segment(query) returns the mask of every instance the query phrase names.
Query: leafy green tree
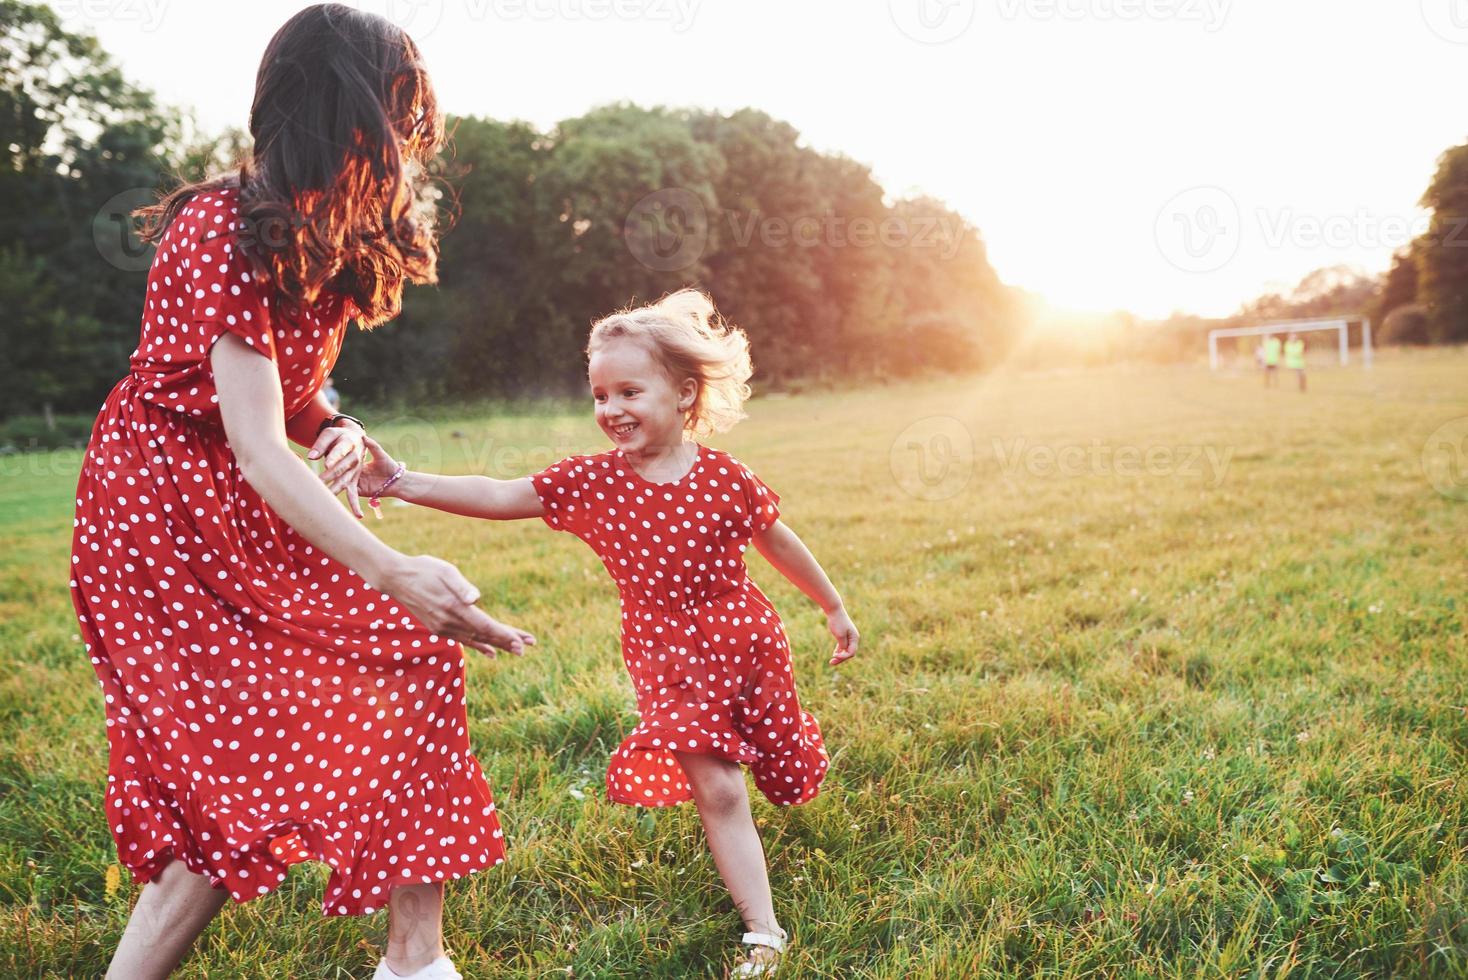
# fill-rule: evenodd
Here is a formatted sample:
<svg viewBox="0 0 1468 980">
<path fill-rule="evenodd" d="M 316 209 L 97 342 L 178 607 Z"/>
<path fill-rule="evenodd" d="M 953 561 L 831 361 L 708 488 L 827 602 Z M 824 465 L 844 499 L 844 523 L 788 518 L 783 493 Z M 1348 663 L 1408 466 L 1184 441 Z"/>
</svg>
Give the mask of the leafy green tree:
<svg viewBox="0 0 1468 980">
<path fill-rule="evenodd" d="M 438 287 L 407 286 L 402 315 L 394 322 L 348 339 L 334 374 L 344 397 L 416 399 L 459 398 L 525 392 L 540 381 L 544 340 L 533 327 L 547 316 L 544 298 L 550 287 L 536 258 L 534 188 L 545 149 L 542 136 L 526 123 L 505 123 L 468 117 L 449 117 L 450 141 L 436 166 L 442 214 Z"/>
<path fill-rule="evenodd" d="M 1417 299 L 1420 255 L 1423 239 L 1417 239 L 1408 247 L 1394 254 L 1391 265 L 1370 308 L 1370 315 L 1374 324 L 1384 325 L 1391 314 L 1399 308 L 1415 303 Z"/>
<path fill-rule="evenodd" d="M 46 405 L 67 405 L 78 376 L 99 377 L 112 366 L 105 356 L 105 346 L 99 343 L 100 325 L 88 315 L 72 312 L 60 300 L 57 288 L 42 259 L 28 255 L 20 244 L 0 249 L 0 308 L 5 309 L 0 321 L 0 342 L 6 351 L 7 383 L 0 387 L 0 416 L 37 412 Z"/>
<path fill-rule="evenodd" d="M 754 110 L 742 110 L 726 117 L 713 113 L 698 113 L 691 119 L 693 136 L 716 152 L 723 161 L 711 199 L 708 240 L 702 278 L 689 281 L 709 290 L 721 312 L 749 334 L 757 380 L 766 383 L 820 370 L 823 338 L 830 313 L 823 301 L 819 254 L 823 247 L 818 226 L 812 244 L 797 238 L 809 224 L 818 223 L 830 206 L 817 172 L 819 155 L 798 146 L 799 136 L 794 127 Z"/>
<path fill-rule="evenodd" d="M 962 372 L 992 365 L 1005 355 L 1013 340 L 1018 319 L 1014 294 L 1002 285 L 988 261 L 986 248 L 976 228 L 941 203 L 928 197 L 899 201 L 892 210 L 903 243 L 895 251 L 901 325 L 886 341 L 894 371 L 906 376 L 940 368 Z"/>
<path fill-rule="evenodd" d="M 0 240 L 11 244 L 0 300 L 9 309 L 27 301 L 14 290 L 49 288 L 63 323 L 53 326 L 68 341 L 50 345 L 46 369 L 10 370 L 4 411 L 92 410 L 126 369 L 128 353 L 136 346 L 148 255 L 131 233 L 128 213 L 157 186 L 168 165 L 167 149 L 177 144 L 178 125 L 158 111 L 150 94 L 129 84 L 93 38 L 67 32 L 49 7 L 0 0 L 0 32 L 8 39 L 0 48 L 0 144 L 6 151 L 8 165 L 0 169 Z M 34 349 L 36 338 L 25 333 L 41 329 L 34 318 L 0 317 L 0 341 L 8 352 Z"/>
<path fill-rule="evenodd" d="M 1433 212 L 1418 263 L 1418 299 L 1425 308 L 1429 335 L 1434 343 L 1458 342 L 1468 338 L 1468 143 L 1446 150 L 1439 159 L 1437 171 L 1420 204 Z"/>
<path fill-rule="evenodd" d="M 686 226 L 688 201 L 706 214 L 716 206 L 714 183 L 724 162 L 716 151 L 692 138 L 686 113 L 618 104 L 602 107 L 556 126 L 535 184 L 535 254 L 550 287 L 546 320 L 527 326 L 538 331 L 549 358 L 541 370 L 547 383 L 580 386 L 584 383 L 584 362 L 579 356 L 592 320 L 631 303 L 644 302 L 703 278 L 705 246 L 700 226 Z M 674 262 L 660 264 L 661 246 L 638 248 L 649 241 L 668 241 Z"/>
</svg>

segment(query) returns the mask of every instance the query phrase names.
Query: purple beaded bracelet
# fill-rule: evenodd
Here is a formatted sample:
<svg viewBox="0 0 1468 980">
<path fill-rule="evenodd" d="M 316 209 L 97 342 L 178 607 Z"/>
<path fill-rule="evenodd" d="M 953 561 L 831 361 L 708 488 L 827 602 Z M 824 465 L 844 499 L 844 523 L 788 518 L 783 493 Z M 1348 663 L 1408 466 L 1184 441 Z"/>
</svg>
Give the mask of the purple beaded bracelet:
<svg viewBox="0 0 1468 980">
<path fill-rule="evenodd" d="M 374 510 L 374 514 L 379 520 L 382 516 L 381 511 L 380 496 L 402 477 L 406 471 L 406 465 L 400 462 L 395 471 L 370 497 L 369 504 Z"/>
</svg>

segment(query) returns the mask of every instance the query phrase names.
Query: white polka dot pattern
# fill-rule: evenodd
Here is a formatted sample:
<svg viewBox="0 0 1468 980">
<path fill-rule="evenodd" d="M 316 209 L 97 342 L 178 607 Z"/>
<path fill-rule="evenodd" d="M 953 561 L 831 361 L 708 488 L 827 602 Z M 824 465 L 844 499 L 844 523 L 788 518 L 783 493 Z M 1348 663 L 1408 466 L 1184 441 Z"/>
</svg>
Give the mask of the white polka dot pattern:
<svg viewBox="0 0 1468 980">
<path fill-rule="evenodd" d="M 228 190 L 196 197 L 180 213 L 164 235 L 150 270 L 139 345 L 130 358 L 130 375 L 142 400 L 195 417 L 218 416 L 208 351 L 225 331 L 233 333 L 276 363 L 281 379 L 287 418 L 311 401 L 336 361 L 353 304 L 340 294 L 327 291 L 313 307 L 272 312 L 272 289 L 253 269 L 238 247 L 238 191 Z"/>
<path fill-rule="evenodd" d="M 504 860 L 503 838 L 491 792 L 466 736 L 462 647 L 425 630 L 388 596 L 312 546 L 276 515 L 243 478 L 222 431 L 207 350 L 225 329 L 237 334 L 279 366 L 288 413 L 309 401 L 336 359 L 351 304 L 333 296 L 295 315 L 276 309 L 253 280 L 229 230 L 238 219 L 234 193 L 202 195 L 182 211 L 162 240 L 149 275 L 147 305 L 131 373 L 111 391 L 93 427 L 76 493 L 71 589 L 85 645 L 103 690 L 110 759 L 104 810 L 122 862 L 137 883 L 152 880 L 173 857 L 243 902 L 275 889 L 295 862 L 320 859 L 332 868 L 321 907 L 326 915 L 359 915 L 383 907 L 394 885 L 457 878 Z"/>
<path fill-rule="evenodd" d="M 749 577 L 742 557 L 752 537 L 777 520 L 779 496 L 734 457 L 699 445 L 693 467 L 680 480 L 653 484 L 636 473 L 621 450 L 564 459 L 532 476 L 548 526 L 577 535 L 597 553 L 618 587 L 622 606 L 621 651 L 636 691 L 640 723 L 613 754 L 607 773 L 608 798 L 628 805 L 667 806 L 693 799 L 675 752 L 713 754 L 750 766 L 758 788 L 775 804 L 800 804 L 816 796 L 829 764 L 817 722 L 799 706 L 783 624 L 768 600 Z"/>
</svg>

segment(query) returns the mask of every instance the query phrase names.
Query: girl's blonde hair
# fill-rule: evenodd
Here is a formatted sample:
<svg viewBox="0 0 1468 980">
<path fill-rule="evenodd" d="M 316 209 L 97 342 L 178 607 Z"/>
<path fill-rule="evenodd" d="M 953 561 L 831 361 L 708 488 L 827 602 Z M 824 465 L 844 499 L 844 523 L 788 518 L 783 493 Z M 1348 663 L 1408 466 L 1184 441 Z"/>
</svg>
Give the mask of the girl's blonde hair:
<svg viewBox="0 0 1468 980">
<path fill-rule="evenodd" d="M 685 430 L 699 437 L 729 429 L 746 415 L 741 406 L 752 392 L 747 382 L 752 373 L 748 339 L 743 330 L 721 319 L 708 296 L 697 289 L 685 288 L 644 307 L 623 309 L 594 323 L 586 351 L 590 357 L 614 339 L 626 338 L 640 343 L 654 357 L 674 386 L 691 377 L 698 382 L 698 392 L 685 420 Z"/>
</svg>

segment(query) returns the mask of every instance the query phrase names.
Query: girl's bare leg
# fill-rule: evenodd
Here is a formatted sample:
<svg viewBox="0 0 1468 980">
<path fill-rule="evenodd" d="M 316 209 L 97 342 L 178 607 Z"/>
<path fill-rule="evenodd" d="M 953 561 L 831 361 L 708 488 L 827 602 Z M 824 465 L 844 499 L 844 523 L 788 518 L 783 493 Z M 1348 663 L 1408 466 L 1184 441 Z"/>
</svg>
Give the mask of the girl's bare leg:
<svg viewBox="0 0 1468 980">
<path fill-rule="evenodd" d="M 715 864 L 749 931 L 778 934 L 780 930 L 774 911 L 764 851 L 752 814 L 744 774 L 739 764 L 718 757 L 689 753 L 675 753 L 689 780 Z M 757 946 L 748 956 L 755 961 L 775 958 L 772 950 Z"/>
<path fill-rule="evenodd" d="M 442 932 L 443 881 L 430 883 L 394 886 L 391 890 L 389 903 L 390 911 L 388 946 L 384 957 L 390 970 L 402 976 L 410 975 L 444 955 Z"/>
<path fill-rule="evenodd" d="M 169 862 L 155 879 L 145 884 L 131 914 L 106 975 L 109 980 L 149 980 L 166 978 L 185 956 L 198 936 L 230 897 L 227 889 L 212 886 L 208 877 L 189 871 L 181 860 Z"/>
</svg>

